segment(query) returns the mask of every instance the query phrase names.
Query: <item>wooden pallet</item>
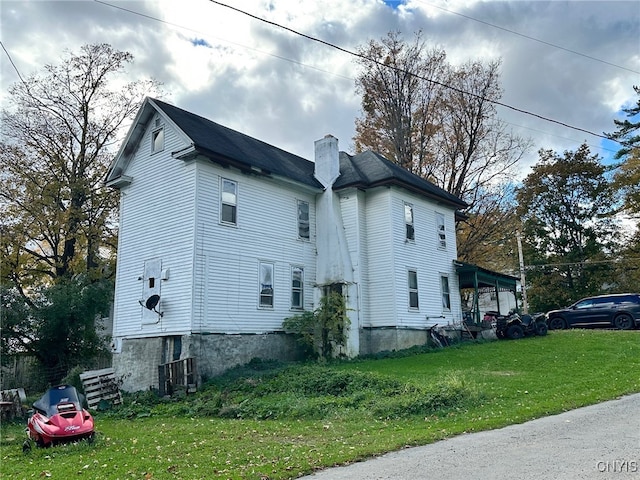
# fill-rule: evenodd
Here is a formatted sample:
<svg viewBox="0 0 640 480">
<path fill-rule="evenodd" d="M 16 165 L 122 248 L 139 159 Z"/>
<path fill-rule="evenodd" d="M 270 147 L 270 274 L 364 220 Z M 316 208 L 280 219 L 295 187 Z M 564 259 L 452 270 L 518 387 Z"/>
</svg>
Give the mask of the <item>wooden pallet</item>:
<svg viewBox="0 0 640 480">
<path fill-rule="evenodd" d="M 187 393 L 194 393 L 197 389 L 197 385 L 196 362 L 195 358 L 187 358 L 164 364 L 158 366 L 159 384 L 159 392 L 161 396 L 172 395 L 176 388 L 184 388 Z"/>
<path fill-rule="evenodd" d="M 118 405 L 122 403 L 122 397 L 115 378 L 114 368 L 105 368 L 107 369 L 96 370 L 84 372 L 80 374 L 80 378 L 83 384 L 83 386 L 89 409 L 96 409 L 101 401 L 105 401 L 112 405 Z"/>
</svg>

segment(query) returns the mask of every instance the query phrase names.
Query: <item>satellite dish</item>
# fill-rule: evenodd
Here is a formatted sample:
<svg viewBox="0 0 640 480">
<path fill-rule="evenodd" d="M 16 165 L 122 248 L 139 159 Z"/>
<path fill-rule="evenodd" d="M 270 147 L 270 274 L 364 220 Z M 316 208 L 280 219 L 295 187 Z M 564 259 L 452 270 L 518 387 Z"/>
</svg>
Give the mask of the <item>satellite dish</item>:
<svg viewBox="0 0 640 480">
<path fill-rule="evenodd" d="M 145 304 L 145 307 L 150 310 L 155 310 L 155 308 L 158 304 L 160 299 L 160 296 L 156 294 L 150 296 L 147 300 Z"/>
<path fill-rule="evenodd" d="M 151 295 L 143 304 L 142 300 L 139 300 L 140 305 L 143 306 L 149 310 L 153 311 L 162 317 L 163 313 L 156 310 L 156 306 L 157 306 L 160 300 L 160 296 L 156 294 L 153 294 L 155 295 Z"/>
</svg>

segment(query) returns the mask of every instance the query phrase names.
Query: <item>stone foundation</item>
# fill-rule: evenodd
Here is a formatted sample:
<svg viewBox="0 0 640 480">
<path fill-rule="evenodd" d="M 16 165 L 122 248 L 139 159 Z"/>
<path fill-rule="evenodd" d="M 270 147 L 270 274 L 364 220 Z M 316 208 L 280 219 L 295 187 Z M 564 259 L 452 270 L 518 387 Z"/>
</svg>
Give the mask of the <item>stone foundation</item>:
<svg viewBox="0 0 640 480">
<path fill-rule="evenodd" d="M 237 335 L 211 334 L 207 335 L 191 335 L 130 339 L 123 339 L 120 353 L 113 353 L 113 365 L 117 378 L 122 380 L 122 389 L 126 391 L 136 391 L 158 388 L 158 365 L 190 357 L 195 358 L 199 385 L 204 380 L 220 375 L 230 368 L 247 363 L 256 357 L 265 360 L 295 361 L 303 358 L 301 350 L 294 337 L 283 333 L 269 333 L 267 334 Z M 429 331 L 422 329 L 400 329 L 392 327 L 360 329 L 359 348 L 361 355 L 372 354 L 384 351 L 401 350 L 429 343 Z"/>
<path fill-rule="evenodd" d="M 195 358 L 199 385 L 204 380 L 216 376 L 235 366 L 245 364 L 255 358 L 288 361 L 298 360 L 302 358 L 300 349 L 293 336 L 282 333 L 271 333 L 269 334 L 239 335 L 225 335 L 219 334 L 127 339 L 123 339 L 120 353 L 113 353 L 113 365 L 117 379 L 122 380 L 122 389 L 126 391 L 136 391 L 159 388 L 158 365 L 189 357 Z"/>
</svg>

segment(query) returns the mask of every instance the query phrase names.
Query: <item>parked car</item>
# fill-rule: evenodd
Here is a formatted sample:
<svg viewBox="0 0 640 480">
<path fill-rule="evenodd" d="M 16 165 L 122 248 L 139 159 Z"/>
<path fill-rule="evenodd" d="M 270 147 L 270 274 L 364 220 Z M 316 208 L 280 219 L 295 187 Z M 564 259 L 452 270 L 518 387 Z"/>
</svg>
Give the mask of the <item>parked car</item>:
<svg viewBox="0 0 640 480">
<path fill-rule="evenodd" d="M 554 310 L 547 313 L 547 321 L 549 329 L 579 328 L 596 327 L 615 328 L 623 330 L 628 330 L 640 325 L 640 293 L 628 293 L 626 294 L 618 294 L 604 295 L 584 298 L 564 309 Z"/>
</svg>

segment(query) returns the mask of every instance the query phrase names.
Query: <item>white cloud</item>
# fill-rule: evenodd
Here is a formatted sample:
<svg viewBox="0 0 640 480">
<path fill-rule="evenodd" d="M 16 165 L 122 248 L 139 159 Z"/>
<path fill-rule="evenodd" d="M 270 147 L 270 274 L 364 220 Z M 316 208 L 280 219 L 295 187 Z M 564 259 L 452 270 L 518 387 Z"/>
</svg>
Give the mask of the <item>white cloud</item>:
<svg viewBox="0 0 640 480">
<path fill-rule="evenodd" d="M 178 1 L 106 1 L 116 7 L 95 2 L 31 1 L 0 1 L 1 39 L 23 76 L 40 68 L 46 63 L 58 63 L 64 49 L 75 51 L 84 43 L 105 42 L 135 55 L 135 62 L 129 69 L 132 78 L 154 77 L 164 82 L 170 103 L 311 159 L 314 140 L 330 133 L 338 137 L 342 149 L 349 149 L 359 106 L 353 83 L 359 69 L 350 55 L 205 0 Z M 392 8 L 380 0 L 246 0 L 227 3 L 265 19 L 351 50 L 396 29 L 409 38 L 420 28 L 430 45 L 445 48 L 450 62 L 460 63 L 472 59 L 502 59 L 503 102 L 509 105 L 597 133 L 614 130 L 613 119 L 622 104 L 636 98 L 631 86 L 640 84 L 640 11 L 636 2 L 567 2 L 444 0 L 409 0 Z M 499 113 L 520 135 L 533 137 L 536 144 L 522 168 L 535 161 L 537 149 L 573 150 L 586 140 L 598 154 L 599 138 L 528 115 L 501 108 Z M 5 55 L 1 64 L 3 100 L 9 85 L 19 79 Z M 193 44 L 198 39 L 207 45 Z"/>
</svg>

